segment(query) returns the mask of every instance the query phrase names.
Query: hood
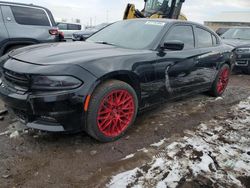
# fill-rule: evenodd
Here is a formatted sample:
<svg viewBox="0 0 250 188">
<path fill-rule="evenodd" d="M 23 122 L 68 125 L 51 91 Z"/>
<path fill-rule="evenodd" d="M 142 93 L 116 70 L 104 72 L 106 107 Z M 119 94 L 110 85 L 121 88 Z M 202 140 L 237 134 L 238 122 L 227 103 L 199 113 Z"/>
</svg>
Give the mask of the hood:
<svg viewBox="0 0 250 188">
<path fill-rule="evenodd" d="M 34 64 L 43 65 L 71 64 L 75 64 L 79 65 L 83 67 L 84 64 L 93 62 L 94 60 L 98 60 L 106 58 L 111 58 L 116 56 L 120 56 L 133 55 L 143 53 L 142 50 L 136 50 L 121 48 L 109 45 L 99 44 L 88 42 L 69 42 L 67 43 L 55 43 L 38 45 L 30 46 L 16 50 L 10 53 L 9 56 L 14 59 L 25 62 Z"/>
<path fill-rule="evenodd" d="M 93 29 L 92 30 L 88 30 L 76 32 L 73 34 L 78 35 L 90 35 L 98 31 Z"/>
<path fill-rule="evenodd" d="M 242 47 L 246 46 L 249 47 L 250 45 L 250 40 L 233 39 L 222 39 L 224 43 L 234 47 L 236 48 L 238 47 Z"/>
</svg>

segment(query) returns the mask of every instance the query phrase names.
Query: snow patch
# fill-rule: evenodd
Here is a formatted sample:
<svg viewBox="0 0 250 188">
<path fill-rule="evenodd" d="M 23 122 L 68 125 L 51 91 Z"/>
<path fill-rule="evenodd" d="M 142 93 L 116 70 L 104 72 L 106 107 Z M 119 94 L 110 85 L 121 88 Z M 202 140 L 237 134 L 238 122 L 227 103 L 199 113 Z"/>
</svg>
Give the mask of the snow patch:
<svg viewBox="0 0 250 188">
<path fill-rule="evenodd" d="M 154 147 L 161 147 L 160 153 L 156 154 L 151 161 L 146 164 L 149 170 L 145 170 L 143 166 L 117 175 L 113 177 L 111 183 L 106 186 L 111 187 L 152 187 L 163 188 L 167 187 L 172 188 L 176 188 L 184 177 L 186 182 L 192 182 L 192 180 L 203 182 L 206 180 L 213 182 L 213 186 L 218 187 L 244 187 L 237 178 L 240 176 L 250 177 L 250 145 L 250 134 L 249 130 L 250 122 L 250 97 L 246 100 L 241 102 L 230 110 L 234 116 L 233 118 L 226 120 L 212 120 L 199 126 L 196 131 L 186 131 L 184 137 L 178 139 L 174 142 L 170 144 L 167 144 L 164 139 L 157 143 L 150 145 Z"/>
<path fill-rule="evenodd" d="M 164 144 L 164 143 L 166 139 L 164 139 L 156 143 L 150 145 L 150 146 L 155 147 L 159 147 Z"/>
</svg>

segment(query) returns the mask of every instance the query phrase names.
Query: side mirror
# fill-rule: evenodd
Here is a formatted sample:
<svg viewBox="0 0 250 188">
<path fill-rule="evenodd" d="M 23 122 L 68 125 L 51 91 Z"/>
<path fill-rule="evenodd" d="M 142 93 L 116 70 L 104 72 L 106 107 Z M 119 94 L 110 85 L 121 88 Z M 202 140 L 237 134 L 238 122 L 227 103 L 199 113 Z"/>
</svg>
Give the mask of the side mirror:
<svg viewBox="0 0 250 188">
<path fill-rule="evenodd" d="M 184 43 L 182 41 L 174 40 L 172 41 L 168 41 L 163 44 L 163 48 L 169 50 L 176 51 L 180 51 L 184 49 Z"/>
</svg>

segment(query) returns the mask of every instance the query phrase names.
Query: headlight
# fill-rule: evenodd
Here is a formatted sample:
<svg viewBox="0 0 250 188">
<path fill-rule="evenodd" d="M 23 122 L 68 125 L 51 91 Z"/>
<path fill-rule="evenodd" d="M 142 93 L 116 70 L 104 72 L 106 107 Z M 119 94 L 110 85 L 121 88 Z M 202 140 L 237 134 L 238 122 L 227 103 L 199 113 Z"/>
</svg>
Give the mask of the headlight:
<svg viewBox="0 0 250 188">
<path fill-rule="evenodd" d="M 71 76 L 34 76 L 30 77 L 32 78 L 31 88 L 35 90 L 63 90 L 74 89 L 81 86 L 82 84 L 82 82 L 76 78 L 75 78 Z"/>
<path fill-rule="evenodd" d="M 244 47 L 240 47 L 242 48 L 237 48 L 236 51 L 238 53 L 250 53 L 250 48 Z"/>
</svg>

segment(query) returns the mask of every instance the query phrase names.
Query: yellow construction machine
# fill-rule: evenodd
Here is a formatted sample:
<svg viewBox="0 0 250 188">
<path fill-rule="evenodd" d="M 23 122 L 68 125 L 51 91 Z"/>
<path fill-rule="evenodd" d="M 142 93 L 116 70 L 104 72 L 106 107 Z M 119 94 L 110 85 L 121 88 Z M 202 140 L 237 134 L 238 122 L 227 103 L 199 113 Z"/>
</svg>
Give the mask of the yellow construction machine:
<svg viewBox="0 0 250 188">
<path fill-rule="evenodd" d="M 144 0 L 145 3 L 142 11 L 140 11 L 137 9 L 136 9 L 134 4 L 128 4 L 124 14 L 124 19 L 144 18 L 163 18 L 176 19 L 187 20 L 187 18 L 182 14 L 181 13 L 182 4 L 186 1 L 184 0 Z"/>
</svg>

